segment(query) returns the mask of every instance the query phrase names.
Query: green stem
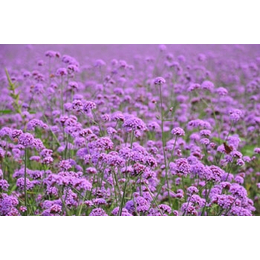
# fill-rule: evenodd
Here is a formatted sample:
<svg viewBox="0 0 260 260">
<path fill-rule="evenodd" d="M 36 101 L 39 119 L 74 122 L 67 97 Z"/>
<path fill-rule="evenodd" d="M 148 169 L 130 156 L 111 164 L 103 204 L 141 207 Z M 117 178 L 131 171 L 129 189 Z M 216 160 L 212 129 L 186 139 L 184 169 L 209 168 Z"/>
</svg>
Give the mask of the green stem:
<svg viewBox="0 0 260 260">
<path fill-rule="evenodd" d="M 118 215 L 121 216 L 122 212 L 122 210 L 124 202 L 126 192 L 126 188 L 129 181 L 129 175 L 128 175 L 126 180 L 125 183 L 123 190 L 123 195 L 121 201 L 119 210 Z M 130 146 L 132 150 L 133 138 L 133 133 L 134 135 L 133 129 L 131 133 Z M 128 162 L 129 162 L 128 160 L 126 168 L 128 167 Z"/>
<path fill-rule="evenodd" d="M 24 167 L 24 186 L 25 202 L 25 206 L 27 209 L 27 191 L 26 187 L 27 171 L 27 150 L 25 147 L 25 152 Z M 26 216 L 27 214 L 27 212 L 28 208 L 26 211 Z"/>
<path fill-rule="evenodd" d="M 61 109 L 63 116 L 64 114 L 64 95 L 63 82 L 63 78 L 61 75 Z"/>
<path fill-rule="evenodd" d="M 121 202 L 119 211 L 118 215 L 121 216 L 122 212 L 122 210 L 124 202 L 126 192 L 126 188 L 129 180 L 129 177 L 127 177 L 127 181 L 126 179 L 123 191 L 123 194 Z"/>
<path fill-rule="evenodd" d="M 80 207 L 80 209 L 78 215 L 79 217 L 81 214 L 84 203 L 85 200 L 87 196 L 87 191 L 86 191 L 83 201 L 83 202 Z"/>
<path fill-rule="evenodd" d="M 163 129 L 164 131 L 163 123 L 164 125 L 163 111 L 162 94 L 161 85 L 159 85 L 160 95 L 160 102 L 161 118 L 161 128 L 162 136 L 161 134 L 162 138 L 162 146 L 164 159 L 165 169 L 165 174 L 168 191 L 168 196 L 170 201 L 170 191 L 169 191 L 170 189 L 168 177 L 167 166 L 166 156 L 165 149 L 165 141 L 163 133 L 164 132 Z"/>
<path fill-rule="evenodd" d="M 112 168 L 112 173 L 114 176 L 115 181 L 116 185 L 116 186 L 118 190 L 119 199 L 121 199 L 120 186 L 119 188 L 118 180 L 116 176 L 115 170 L 113 169 Z"/>
</svg>

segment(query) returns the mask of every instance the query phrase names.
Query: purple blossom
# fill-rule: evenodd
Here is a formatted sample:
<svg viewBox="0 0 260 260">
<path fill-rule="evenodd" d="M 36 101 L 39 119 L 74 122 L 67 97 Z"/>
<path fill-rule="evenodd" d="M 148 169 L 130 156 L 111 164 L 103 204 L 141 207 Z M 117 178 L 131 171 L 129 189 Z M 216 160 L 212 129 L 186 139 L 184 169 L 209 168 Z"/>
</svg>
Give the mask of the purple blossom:
<svg viewBox="0 0 260 260">
<path fill-rule="evenodd" d="M 9 185 L 7 181 L 5 180 L 0 180 L 0 190 L 3 191 L 7 192 L 8 190 Z"/>
<path fill-rule="evenodd" d="M 28 133 L 24 133 L 26 134 L 22 134 L 19 136 L 18 143 L 26 147 L 28 147 L 32 146 L 34 141 L 34 137 L 30 134 Z"/>
<path fill-rule="evenodd" d="M 123 124 L 123 128 L 124 127 L 128 130 L 138 130 L 145 131 L 147 128 L 145 124 L 140 118 L 135 117 L 131 117 L 127 119 L 126 119 Z"/>
<path fill-rule="evenodd" d="M 89 215 L 90 216 L 108 216 L 104 210 L 100 208 L 96 208 L 94 209 L 93 209 Z"/>
<path fill-rule="evenodd" d="M 162 85 L 166 83 L 165 79 L 161 77 L 158 77 L 154 79 L 154 84 L 157 85 Z"/>
<path fill-rule="evenodd" d="M 187 176 L 190 172 L 190 166 L 187 160 L 188 159 L 182 158 L 175 160 L 176 166 L 176 172 L 181 175 Z"/>
<path fill-rule="evenodd" d="M 184 130 L 182 128 L 178 127 L 174 128 L 171 132 L 173 135 L 180 136 L 184 136 L 185 134 Z"/>
</svg>

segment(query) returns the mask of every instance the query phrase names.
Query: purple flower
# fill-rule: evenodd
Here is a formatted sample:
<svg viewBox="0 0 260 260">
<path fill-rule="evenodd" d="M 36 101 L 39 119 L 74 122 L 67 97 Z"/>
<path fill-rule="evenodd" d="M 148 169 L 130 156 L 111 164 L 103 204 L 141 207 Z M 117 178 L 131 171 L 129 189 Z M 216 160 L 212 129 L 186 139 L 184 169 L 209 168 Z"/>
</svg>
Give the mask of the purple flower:
<svg viewBox="0 0 260 260">
<path fill-rule="evenodd" d="M 74 100 L 72 103 L 72 109 L 76 111 L 76 112 L 80 112 L 83 111 L 83 104 L 81 100 Z"/>
<path fill-rule="evenodd" d="M 245 164 L 245 163 L 242 159 L 238 159 L 237 161 L 237 165 L 240 166 L 246 165 Z"/>
<path fill-rule="evenodd" d="M 204 81 L 201 85 L 201 89 L 202 89 L 205 90 L 203 89 L 207 90 L 212 91 L 214 87 L 214 84 L 210 81 Z"/>
<path fill-rule="evenodd" d="M 123 127 L 125 127 L 128 131 L 131 130 L 138 130 L 145 131 L 147 128 L 144 122 L 140 119 L 136 117 L 131 117 L 127 119 L 126 119 L 124 123 L 123 122 Z"/>
<path fill-rule="evenodd" d="M 23 134 L 23 131 L 21 130 L 14 129 L 12 132 L 11 136 L 13 139 L 18 138 L 19 138 L 19 136 Z"/>
<path fill-rule="evenodd" d="M 160 77 L 156 77 L 158 78 L 155 78 L 153 82 L 154 82 L 154 85 L 162 85 L 166 83 L 164 82 L 166 82 L 164 78 Z"/>
<path fill-rule="evenodd" d="M 173 135 L 180 136 L 184 136 L 185 134 L 184 130 L 182 128 L 178 127 L 174 128 L 171 132 Z"/>
<path fill-rule="evenodd" d="M 183 212 L 187 215 L 193 215 L 197 216 L 198 214 L 198 213 L 195 208 L 193 204 L 194 203 L 188 202 L 190 203 L 186 202 L 184 203 L 183 203 L 181 208 L 182 212 Z"/>
<path fill-rule="evenodd" d="M 137 212 L 139 213 L 143 212 L 147 212 L 148 211 L 150 207 L 150 203 L 147 200 L 140 196 L 138 196 L 135 200 L 134 198 L 134 203 L 136 207 Z"/>
<path fill-rule="evenodd" d="M 69 89 L 74 90 L 78 90 L 79 86 L 80 85 L 76 82 L 72 81 L 71 82 L 70 81 L 68 85 Z M 72 67 L 68 67 L 69 70 L 72 70 Z"/>
<path fill-rule="evenodd" d="M 40 153 L 41 156 L 44 157 L 52 156 L 53 152 L 52 150 L 48 149 L 43 149 Z"/>
<path fill-rule="evenodd" d="M 170 214 L 172 211 L 171 207 L 165 204 L 161 204 L 157 207 L 164 213 Z"/>
<path fill-rule="evenodd" d="M 106 205 L 107 203 L 105 199 L 101 198 L 98 198 L 93 200 L 93 204 L 96 206 L 102 205 Z"/>
<path fill-rule="evenodd" d="M 67 170 L 66 171 L 72 168 L 71 161 L 69 160 L 62 160 L 59 164 L 59 168 L 63 170 Z"/>
<path fill-rule="evenodd" d="M 190 166 L 187 160 L 188 159 L 182 158 L 175 160 L 176 168 L 176 172 L 181 175 L 187 176 L 190 172 Z"/>
<path fill-rule="evenodd" d="M 187 193 L 190 195 L 192 195 L 199 192 L 200 191 L 196 188 L 198 187 L 192 186 L 191 186 L 187 188 Z"/>
<path fill-rule="evenodd" d="M 113 148 L 113 143 L 109 137 L 102 137 L 98 139 L 95 143 L 95 147 L 98 148 L 104 149 L 107 150 L 112 150 Z"/>
<path fill-rule="evenodd" d="M 64 76 L 68 74 L 67 69 L 65 68 L 59 68 L 56 73 L 57 76 Z"/>
<path fill-rule="evenodd" d="M 260 147 L 259 149 L 258 147 L 254 149 L 254 153 L 259 154 L 260 154 Z"/>
<path fill-rule="evenodd" d="M 51 206 L 50 209 L 49 208 L 51 214 L 58 214 L 62 212 L 62 206 L 60 205 L 55 204 Z"/>
<path fill-rule="evenodd" d="M 105 211 L 101 208 L 96 208 L 92 210 L 89 216 L 108 216 Z"/>
<path fill-rule="evenodd" d="M 197 83 L 190 83 L 190 85 L 188 89 L 189 92 L 192 92 L 193 91 L 201 88 L 201 85 Z"/>
<path fill-rule="evenodd" d="M 147 128 L 151 131 L 157 132 L 161 132 L 161 128 L 159 124 L 156 122 L 150 122 L 147 126 Z"/>
<path fill-rule="evenodd" d="M 16 185 L 19 189 L 23 190 L 24 188 L 24 178 L 22 177 L 18 179 L 16 183 Z M 26 179 L 26 190 L 31 190 L 34 186 L 32 182 L 27 178 Z"/>
<path fill-rule="evenodd" d="M 210 141 L 208 138 L 202 138 L 201 140 L 200 138 L 200 143 L 206 145 L 207 145 L 211 142 Z"/>
<path fill-rule="evenodd" d="M 1 181 L 0 179 L 0 190 L 2 191 L 6 191 L 7 193 L 9 185 L 7 181 L 2 179 Z"/>
<path fill-rule="evenodd" d="M 41 140 L 37 138 L 35 138 L 32 143 L 32 147 L 33 147 L 38 151 L 39 151 L 45 148 Z"/>
<path fill-rule="evenodd" d="M 217 89 L 216 88 L 216 93 L 220 96 L 226 96 L 228 94 L 228 90 L 225 88 L 221 87 Z"/>
<path fill-rule="evenodd" d="M 122 212 L 121 216 L 132 216 L 132 214 L 130 214 L 126 208 L 122 208 Z M 116 207 L 116 208 L 112 210 L 111 214 L 115 216 L 117 216 L 119 211 L 119 207 Z"/>
<path fill-rule="evenodd" d="M 188 127 L 192 129 L 195 128 L 204 128 L 209 130 L 210 128 L 211 130 L 211 125 L 207 122 L 203 120 L 199 119 L 195 119 L 197 120 L 192 120 L 189 122 L 188 123 Z"/>
<path fill-rule="evenodd" d="M 47 156 L 43 158 L 42 161 L 43 164 L 49 165 L 53 163 L 53 158 L 49 156 Z"/>
<path fill-rule="evenodd" d="M 245 188 L 236 183 L 233 183 L 230 188 L 230 190 L 229 190 L 232 195 L 240 199 L 246 198 L 247 196 L 247 192 Z"/>
<path fill-rule="evenodd" d="M 112 121 L 120 121 L 124 122 L 125 118 L 125 116 L 121 113 L 123 112 L 118 111 L 114 113 L 113 113 L 111 117 Z M 106 118 L 109 118 L 109 115 L 107 115 Z M 104 121 L 108 121 L 109 120 L 104 120 L 104 117 L 103 119 Z"/>
<path fill-rule="evenodd" d="M 225 172 L 217 166 L 213 165 L 212 165 L 210 166 L 209 167 L 209 168 L 212 174 L 210 177 L 210 179 L 216 182 L 220 182 Z"/>
<path fill-rule="evenodd" d="M 96 109 L 96 104 L 95 103 L 90 101 L 86 101 L 83 106 L 83 110 L 87 113 L 89 113 L 91 110 Z"/>
<path fill-rule="evenodd" d="M 18 209 L 17 211 L 16 207 L 19 203 L 18 199 L 14 196 L 10 195 L 9 197 L 7 194 L 3 193 L 0 197 L 0 215 L 3 216 L 18 216 L 20 215 Z"/>
<path fill-rule="evenodd" d="M 230 117 L 230 119 L 234 122 L 236 122 L 240 120 L 243 115 L 242 111 L 238 109 L 233 109 L 229 111 Z"/>
<path fill-rule="evenodd" d="M 32 146 L 34 141 L 34 137 L 29 133 L 26 133 L 22 134 L 19 136 L 18 143 L 26 147 L 28 147 Z"/>
<path fill-rule="evenodd" d="M 234 182 L 237 182 L 239 184 L 243 184 L 244 183 L 244 179 L 240 176 L 236 176 L 234 180 L 236 181 Z"/>
</svg>

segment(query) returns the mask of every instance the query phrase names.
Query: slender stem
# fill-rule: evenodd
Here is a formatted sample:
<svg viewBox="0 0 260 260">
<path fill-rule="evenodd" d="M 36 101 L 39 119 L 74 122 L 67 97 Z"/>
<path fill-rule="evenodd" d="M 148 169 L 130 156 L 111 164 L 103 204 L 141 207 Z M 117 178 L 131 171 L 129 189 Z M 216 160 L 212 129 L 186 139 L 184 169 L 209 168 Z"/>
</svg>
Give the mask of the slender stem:
<svg viewBox="0 0 260 260">
<path fill-rule="evenodd" d="M 122 212 L 122 210 L 124 202 L 126 192 L 126 188 L 129 180 L 129 177 L 127 177 L 127 181 L 126 179 L 123 191 L 123 194 L 121 202 L 119 211 L 118 215 L 121 216 Z"/>
<path fill-rule="evenodd" d="M 158 209 L 161 214 L 162 217 L 163 215 L 163 213 L 159 207 L 158 202 L 157 204 L 156 199 L 154 202 Z M 144 184 L 146 187 L 151 197 L 153 197 L 153 195 L 148 186 L 145 182 Z M 151 205 L 149 209 L 151 208 L 152 204 Z"/>
<path fill-rule="evenodd" d="M 192 196 L 192 195 L 191 195 L 188 200 L 187 205 L 187 210 Z M 188 210 L 184 211 L 182 216 L 185 216 L 187 212 L 187 211 Z"/>
<path fill-rule="evenodd" d="M 209 184 L 210 188 L 209 186 L 209 191 L 207 192 L 206 193 L 205 202 L 205 204 L 202 210 L 201 215 L 202 216 L 203 216 L 208 202 L 208 200 L 212 187 L 211 183 Z M 207 191 L 207 183 L 206 185 L 206 190 Z"/>
<path fill-rule="evenodd" d="M 164 124 L 163 111 L 162 94 L 161 85 L 159 85 L 160 95 L 160 102 L 161 118 L 161 129 L 162 135 L 161 133 L 162 139 L 162 146 L 164 159 L 165 169 L 165 174 L 168 191 L 168 196 L 170 201 L 170 191 L 169 191 L 170 189 L 168 177 L 167 166 L 166 156 L 165 149 L 165 141 L 163 133 L 164 131 L 163 132 L 164 128 L 163 126 Z"/>
<path fill-rule="evenodd" d="M 25 152 L 24 167 L 24 186 L 25 202 L 25 206 L 27 209 L 27 189 L 26 185 L 27 173 L 27 150 L 25 147 Z M 26 216 L 27 214 L 27 212 L 28 208 L 26 211 Z"/>
<path fill-rule="evenodd" d="M 130 146 L 132 150 L 133 141 L 134 131 L 132 130 L 131 135 Z"/>
<path fill-rule="evenodd" d="M 126 192 L 126 188 L 130 178 L 129 175 L 128 175 L 124 185 L 122 198 L 121 201 L 119 210 L 118 215 L 121 216 L 122 212 L 122 210 L 124 202 Z M 131 133 L 130 146 L 132 150 L 133 138 L 134 133 L 132 129 Z M 128 167 L 128 162 L 129 162 L 128 160 L 126 168 Z"/>
<path fill-rule="evenodd" d="M 232 123 L 229 130 L 228 135 L 225 137 L 224 142 L 226 142 L 231 132 L 234 125 L 233 121 Z M 222 157 L 222 155 L 221 153 L 218 161 L 218 165 L 219 165 Z"/>
<path fill-rule="evenodd" d="M 64 95 L 63 82 L 63 78 L 61 75 L 61 109 L 63 115 L 64 113 Z"/>
<path fill-rule="evenodd" d="M 85 200 L 87 196 L 87 190 L 83 199 L 83 203 L 81 204 L 80 209 L 78 215 L 79 217 L 81 214 L 84 203 Z"/>
<path fill-rule="evenodd" d="M 118 189 L 119 200 L 120 198 L 121 200 L 121 194 L 120 189 L 116 175 L 115 171 L 116 170 L 112 169 L 112 173 L 114 176 L 116 187 L 114 187 Z"/>
<path fill-rule="evenodd" d="M 230 211 L 235 203 L 237 199 L 238 198 L 236 198 L 229 208 L 227 210 L 224 215 L 224 216 L 228 216 L 227 215 Z"/>
<path fill-rule="evenodd" d="M 170 160 L 168 164 L 168 168 L 169 167 L 169 163 L 174 159 L 174 154 L 176 145 L 177 137 L 179 136 L 176 135 L 174 142 L 174 146 L 172 151 Z"/>
<path fill-rule="evenodd" d="M 65 199 L 63 200 L 61 195 L 61 200 L 66 212 L 67 216 L 70 216 L 70 214 L 66 204 L 66 202 L 68 191 L 68 187 L 66 190 Z"/>
<path fill-rule="evenodd" d="M 48 125 L 50 125 L 50 123 L 49 123 L 47 118 L 44 113 L 44 112 L 43 108 L 42 110 L 40 106 L 36 105 L 40 112 L 41 111 L 42 112 L 44 120 L 45 120 Z M 60 147 L 60 143 L 57 137 L 51 129 L 50 127 L 49 129 L 51 132 L 54 138 L 59 145 Z"/>
</svg>

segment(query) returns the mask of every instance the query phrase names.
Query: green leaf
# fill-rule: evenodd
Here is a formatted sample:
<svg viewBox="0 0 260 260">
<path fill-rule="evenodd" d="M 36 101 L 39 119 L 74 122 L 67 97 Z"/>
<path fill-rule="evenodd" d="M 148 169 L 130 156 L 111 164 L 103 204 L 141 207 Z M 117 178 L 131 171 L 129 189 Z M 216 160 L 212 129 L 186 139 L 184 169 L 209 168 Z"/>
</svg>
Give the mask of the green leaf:
<svg viewBox="0 0 260 260">
<path fill-rule="evenodd" d="M 248 145 L 244 146 L 241 150 L 242 154 L 245 156 L 252 156 L 254 154 L 254 150 L 255 146 L 253 145 Z"/>
<path fill-rule="evenodd" d="M 219 144 L 223 144 L 224 142 L 225 141 L 220 138 L 214 137 L 212 137 L 212 140 L 218 143 Z"/>
<path fill-rule="evenodd" d="M 5 71 L 8 81 L 8 82 L 11 88 L 14 88 L 14 86 L 13 82 L 12 82 L 8 72 L 6 68 L 5 67 Z"/>
<path fill-rule="evenodd" d="M 14 111 L 10 110 L 0 110 L 0 113 L 5 114 L 10 114 Z"/>
<path fill-rule="evenodd" d="M 13 192 L 17 187 L 15 184 L 11 189 L 10 193 L 11 192 Z"/>
</svg>

